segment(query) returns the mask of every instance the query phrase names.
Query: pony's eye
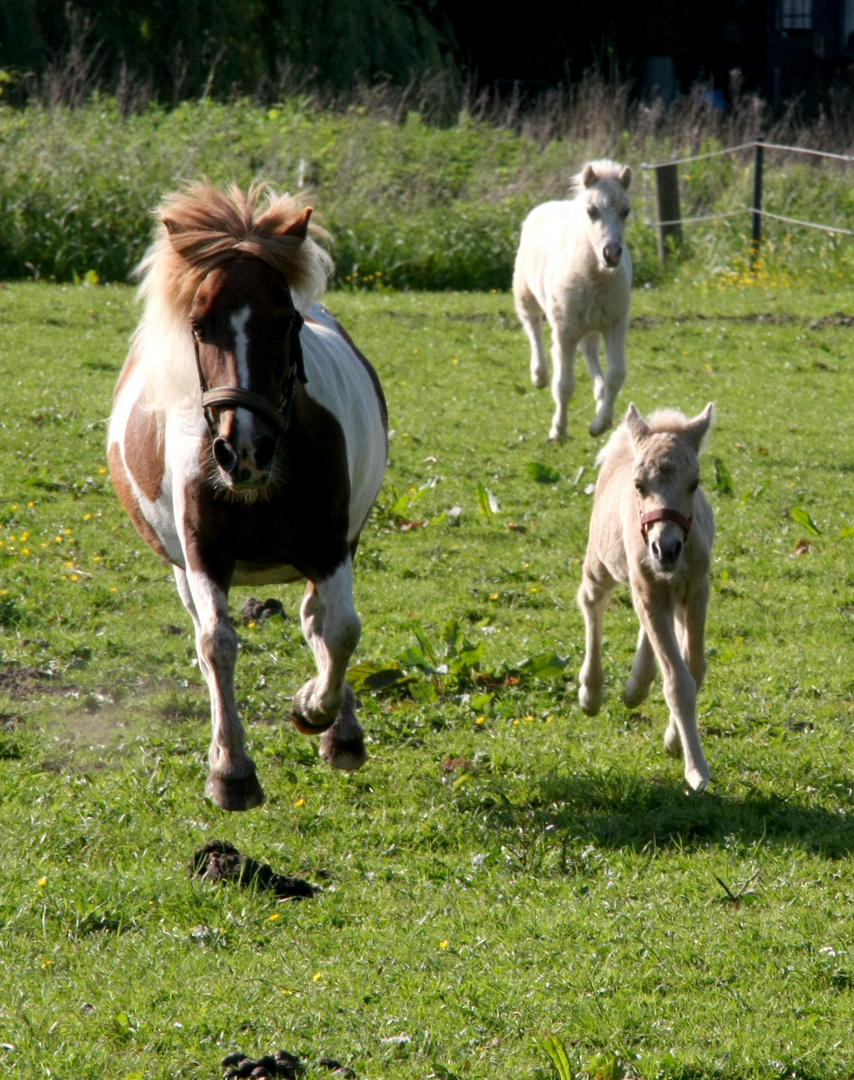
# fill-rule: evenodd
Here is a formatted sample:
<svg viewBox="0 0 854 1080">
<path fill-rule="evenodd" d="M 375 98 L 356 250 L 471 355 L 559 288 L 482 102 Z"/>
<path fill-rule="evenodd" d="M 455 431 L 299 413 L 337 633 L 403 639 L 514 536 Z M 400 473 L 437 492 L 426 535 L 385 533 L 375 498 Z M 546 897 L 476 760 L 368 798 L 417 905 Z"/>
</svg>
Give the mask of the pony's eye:
<svg viewBox="0 0 854 1080">
<path fill-rule="evenodd" d="M 692 482 L 689 488 L 690 493 L 693 494 L 696 492 L 699 486 L 699 480 Z"/>
<path fill-rule="evenodd" d="M 640 495 L 645 495 L 646 491 L 645 487 L 641 481 L 635 481 L 634 485 L 635 489 Z"/>
<path fill-rule="evenodd" d="M 598 209 L 595 207 L 591 207 L 587 209 L 587 214 L 591 221 L 599 220 L 598 219 L 600 215 Z"/>
<path fill-rule="evenodd" d="M 625 208 L 625 209 L 621 211 L 621 215 L 624 220 L 629 216 L 630 212 L 630 208 Z"/>
<path fill-rule="evenodd" d="M 203 327 L 201 321 L 197 319 L 191 319 L 190 325 L 193 336 L 196 340 L 201 340 L 203 332 Z"/>
</svg>

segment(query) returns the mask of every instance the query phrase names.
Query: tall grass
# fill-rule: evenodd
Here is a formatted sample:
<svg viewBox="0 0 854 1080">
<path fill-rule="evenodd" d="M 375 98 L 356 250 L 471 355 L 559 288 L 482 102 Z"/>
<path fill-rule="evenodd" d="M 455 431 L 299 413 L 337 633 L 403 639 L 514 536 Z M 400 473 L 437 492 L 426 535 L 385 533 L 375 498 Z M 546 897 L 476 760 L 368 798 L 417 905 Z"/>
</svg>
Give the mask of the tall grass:
<svg viewBox="0 0 854 1080">
<path fill-rule="evenodd" d="M 365 88 L 344 101 L 322 101 L 308 94 L 291 94 L 271 108 L 243 100 L 227 105 L 205 99 L 166 109 L 151 104 L 128 110 L 125 98 L 92 93 L 80 107 L 31 100 L 24 108 L 0 107 L 0 278 L 126 280 L 151 235 L 149 211 L 168 189 L 199 176 L 245 184 L 260 176 L 282 189 L 307 188 L 334 239 L 339 284 L 356 288 L 503 289 L 509 285 L 520 223 L 531 207 L 546 199 L 566 197 L 570 177 L 585 160 L 608 155 L 636 166 L 635 217 L 630 237 L 639 285 L 661 280 L 652 221 L 650 178 L 641 163 L 744 144 L 763 132 L 768 141 L 842 152 L 854 149 L 854 115 L 849 94 L 832 95 L 824 111 L 808 123 L 794 106 L 775 119 L 763 101 L 733 86 L 729 112 L 714 110 L 701 87 L 671 105 L 638 102 L 626 84 L 589 76 L 566 91 L 556 90 L 529 103 L 520 96 L 499 99 L 435 79 L 401 88 Z M 793 217 L 842 225 L 851 218 L 851 174 L 834 165 L 768 153 L 766 207 Z M 682 171 L 685 214 L 702 215 L 743 207 L 750 203 L 751 153 L 709 158 Z M 703 281 L 731 271 L 747 250 L 748 217 L 740 216 L 727 223 L 690 226 L 676 271 Z M 845 273 L 847 246 L 832 238 L 767 223 L 767 265 Z"/>
</svg>

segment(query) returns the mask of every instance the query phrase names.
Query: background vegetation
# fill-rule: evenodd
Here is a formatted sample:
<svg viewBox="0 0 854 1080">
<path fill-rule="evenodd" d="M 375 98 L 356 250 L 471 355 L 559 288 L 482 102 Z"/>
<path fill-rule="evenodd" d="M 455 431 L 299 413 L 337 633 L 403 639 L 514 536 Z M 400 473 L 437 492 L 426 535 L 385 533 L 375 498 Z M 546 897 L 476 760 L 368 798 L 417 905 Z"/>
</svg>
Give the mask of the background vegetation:
<svg viewBox="0 0 854 1080">
<path fill-rule="evenodd" d="M 328 1056 L 375 1080 L 493 1080 L 497 1075 L 555 1080 L 545 1035 L 565 1046 L 568 1065 L 579 1078 L 819 1080 L 851 1074 L 852 985 L 852 610 L 851 428 L 839 417 L 852 393 L 850 282 L 806 273 L 796 287 L 722 278 L 706 286 L 671 283 L 635 294 L 624 405 L 678 405 L 693 413 L 714 399 L 719 417 L 703 472 L 718 524 L 708 642 L 710 668 L 699 716 L 714 783 L 700 798 L 685 790 L 679 765 L 662 752 L 666 710 L 659 688 L 636 713 L 619 705 L 637 631 L 628 597 L 616 598 L 606 622 L 607 707 L 596 721 L 583 716 L 574 699 L 584 633 L 575 603 L 599 445 L 585 434 L 592 404 L 588 379 L 581 376 L 566 446 L 545 443 L 550 404 L 528 385 L 526 347 L 507 294 L 336 292 L 327 300 L 375 362 L 387 388 L 392 430 L 389 476 L 360 547 L 356 593 L 365 628 L 354 671 L 372 756 L 358 775 L 334 775 L 282 718 L 310 663 L 297 623 L 298 590 L 281 590 L 288 618 L 244 626 L 237 612 L 248 590 L 231 597 L 240 638 L 237 691 L 268 800 L 260 811 L 229 817 L 202 800 L 209 713 L 188 624 L 170 577 L 123 516 L 104 473 L 104 417 L 136 314 L 130 289 L 12 283 L 0 289 L 0 364 L 9 390 L 1 428 L 0 569 L 0 951 L 0 1067 L 14 1076 L 91 1080 L 214 1080 L 226 1052 L 288 1049 L 306 1062 L 306 1080 L 330 1075 L 318 1062 Z M 214 837 L 324 888 L 303 904 L 190 880 L 185 867 L 194 848 Z"/>
<path fill-rule="evenodd" d="M 630 237 L 639 286 L 661 280 L 654 233 L 651 178 L 642 163 L 748 143 L 764 130 L 769 141 L 842 151 L 854 148 L 854 129 L 843 98 L 811 126 L 802 123 L 794 111 L 774 122 L 759 99 L 743 95 L 728 115 L 712 109 L 700 90 L 669 108 L 632 104 L 627 88 L 591 78 L 531 109 L 462 98 L 453 124 L 436 122 L 447 101 L 444 82 L 366 92 L 343 108 L 325 107 L 307 95 L 289 97 L 268 108 L 244 101 L 225 106 L 209 98 L 168 110 L 153 106 L 124 115 L 116 98 L 95 96 L 81 108 L 32 104 L 20 109 L 0 107 L 0 278 L 125 281 L 144 250 L 151 232 L 151 212 L 166 191 L 199 176 L 246 185 L 259 176 L 281 189 L 310 191 L 320 221 L 332 232 L 339 286 L 364 288 L 505 289 L 509 284 L 521 220 L 537 202 L 567 195 L 570 177 L 590 158 L 610 155 L 635 167 L 635 208 Z M 854 219 L 850 167 L 768 152 L 764 206 L 774 213 L 846 228 Z M 682 170 L 684 215 L 703 216 L 748 207 L 752 192 L 752 152 L 706 159 Z M 689 225 L 677 271 L 700 281 L 740 268 L 749 236 L 749 216 Z M 844 271 L 849 239 L 798 229 L 768 219 L 764 224 L 766 269 L 783 275 L 790 266 L 819 273 Z"/>
</svg>

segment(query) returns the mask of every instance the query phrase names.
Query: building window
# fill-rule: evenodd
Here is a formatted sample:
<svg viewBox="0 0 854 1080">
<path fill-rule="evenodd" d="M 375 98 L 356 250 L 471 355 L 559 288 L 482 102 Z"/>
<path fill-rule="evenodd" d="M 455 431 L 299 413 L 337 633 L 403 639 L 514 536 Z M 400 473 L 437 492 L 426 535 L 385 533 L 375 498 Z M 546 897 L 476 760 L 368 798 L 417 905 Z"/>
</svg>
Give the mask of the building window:
<svg viewBox="0 0 854 1080">
<path fill-rule="evenodd" d="M 785 30 L 811 30 L 813 26 L 812 9 L 812 0 L 781 0 L 780 12 L 781 16 L 780 29 Z"/>
</svg>

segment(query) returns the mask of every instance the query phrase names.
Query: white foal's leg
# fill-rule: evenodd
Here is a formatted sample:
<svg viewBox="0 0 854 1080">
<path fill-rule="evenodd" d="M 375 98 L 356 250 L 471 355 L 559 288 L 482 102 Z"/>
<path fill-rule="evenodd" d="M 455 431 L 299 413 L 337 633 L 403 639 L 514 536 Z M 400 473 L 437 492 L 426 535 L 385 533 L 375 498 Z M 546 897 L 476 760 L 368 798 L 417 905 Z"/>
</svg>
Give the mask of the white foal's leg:
<svg viewBox="0 0 854 1080">
<path fill-rule="evenodd" d="M 355 715 L 356 697 L 345 679 L 348 662 L 359 640 L 362 625 L 353 604 L 352 563 L 349 556 L 330 577 L 308 585 L 301 608 L 301 619 L 303 632 L 315 658 L 318 674 L 303 685 L 293 699 L 293 723 L 303 734 L 322 734 L 320 754 L 331 766 L 349 770 L 359 769 L 366 759 L 362 729 Z"/>
<path fill-rule="evenodd" d="M 626 341 L 628 329 L 628 314 L 608 326 L 604 333 L 606 364 L 601 397 L 597 396 L 597 413 L 590 425 L 590 435 L 597 436 L 612 427 L 617 396 L 626 379 Z"/>
<path fill-rule="evenodd" d="M 531 346 L 530 375 L 533 385 L 538 388 L 544 388 L 548 383 L 548 371 L 543 342 L 543 313 L 533 296 L 526 291 L 524 295 L 516 296 L 516 308 L 518 316 Z"/>
<path fill-rule="evenodd" d="M 599 340 L 600 336 L 597 331 L 586 335 L 581 341 L 580 347 L 592 379 L 594 399 L 598 411 L 602 401 L 605 386 L 604 379 L 599 357 Z"/>
<path fill-rule="evenodd" d="M 568 407 L 576 389 L 576 381 L 574 373 L 575 356 L 579 341 L 575 336 L 562 331 L 552 322 L 553 339 L 552 344 L 552 394 L 555 404 L 555 410 L 549 435 L 550 441 L 561 441 L 566 438 L 568 425 Z"/>
<path fill-rule="evenodd" d="M 578 700 L 583 711 L 588 715 L 596 715 L 600 710 L 604 697 L 604 672 L 601 659 L 602 633 L 604 614 L 614 586 L 606 587 L 595 580 L 587 571 L 585 566 L 582 583 L 577 594 L 577 601 L 583 615 L 585 624 L 585 658 L 579 674 Z"/>
<path fill-rule="evenodd" d="M 641 704 L 647 696 L 656 672 L 655 654 L 645 630 L 640 628 L 637 648 L 631 672 L 624 686 L 622 697 L 624 704 L 629 708 L 635 708 Z"/>
<path fill-rule="evenodd" d="M 179 594 L 194 623 L 199 666 L 208 686 L 211 704 L 212 738 L 209 753 L 210 772 L 204 792 L 216 805 L 227 810 L 244 810 L 260 805 L 265 799 L 256 774 L 254 763 L 246 752 L 244 729 L 237 710 L 234 693 L 234 671 L 237 655 L 237 636 L 228 613 L 227 594 L 203 573 L 184 570 L 176 566 L 174 572 Z"/>
<path fill-rule="evenodd" d="M 671 610 L 656 610 L 655 605 L 643 602 L 638 604 L 638 613 L 654 650 L 662 673 L 664 694 L 670 711 L 670 719 L 665 735 L 665 748 L 671 755 L 684 757 L 684 773 L 686 781 L 693 790 L 702 791 L 707 787 L 711 777 L 709 768 L 703 753 L 696 721 L 697 683 L 682 655 L 677 639 L 674 616 Z"/>
</svg>

